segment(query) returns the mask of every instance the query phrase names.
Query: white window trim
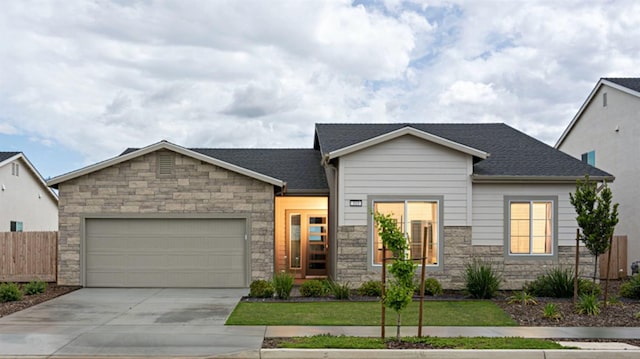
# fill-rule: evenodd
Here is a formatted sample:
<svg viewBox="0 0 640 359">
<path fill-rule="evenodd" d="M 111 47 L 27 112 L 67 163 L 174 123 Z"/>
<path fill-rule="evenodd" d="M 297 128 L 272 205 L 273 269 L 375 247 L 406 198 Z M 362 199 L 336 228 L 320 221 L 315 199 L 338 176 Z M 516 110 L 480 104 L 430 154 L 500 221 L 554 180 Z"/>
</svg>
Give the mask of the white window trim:
<svg viewBox="0 0 640 359">
<path fill-rule="evenodd" d="M 504 252 L 506 258 L 515 259 L 557 259 L 558 253 L 558 196 L 504 196 Z M 511 223 L 511 203 L 528 203 L 532 203 L 551 202 L 552 206 L 552 238 L 551 253 L 549 254 L 525 253 L 511 253 L 510 247 Z"/>
<path fill-rule="evenodd" d="M 375 203 L 380 203 L 405 202 L 404 208 L 405 212 L 404 216 L 406 219 L 406 202 L 433 202 L 437 203 L 438 217 L 437 229 L 438 233 L 438 264 L 429 264 L 424 267 L 428 271 L 440 271 L 444 269 L 444 224 L 444 196 L 418 196 L 382 195 L 380 196 L 369 196 L 367 202 L 369 206 L 368 226 L 369 230 L 367 241 L 367 266 L 369 270 L 378 271 L 382 269 L 382 264 L 378 264 L 374 263 L 374 239 L 375 223 L 373 219 L 373 211 Z M 422 266 L 418 262 L 418 267 Z"/>
</svg>

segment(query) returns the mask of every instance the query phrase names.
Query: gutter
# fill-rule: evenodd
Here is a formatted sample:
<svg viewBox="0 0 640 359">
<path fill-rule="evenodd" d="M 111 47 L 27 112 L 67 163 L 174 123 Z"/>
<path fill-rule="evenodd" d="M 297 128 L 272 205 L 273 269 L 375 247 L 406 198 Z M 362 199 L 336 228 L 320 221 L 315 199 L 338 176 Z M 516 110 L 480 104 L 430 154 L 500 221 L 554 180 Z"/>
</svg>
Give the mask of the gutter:
<svg viewBox="0 0 640 359">
<path fill-rule="evenodd" d="M 470 176 L 473 183 L 490 183 L 505 184 L 512 183 L 516 184 L 521 183 L 527 183 L 566 184 L 570 183 L 575 184 L 577 180 L 583 180 L 585 176 L 561 176 L 563 177 L 555 176 L 503 176 L 481 175 L 474 174 Z M 590 179 L 599 182 L 605 181 L 608 183 L 614 182 L 615 178 L 614 176 L 590 176 Z"/>
</svg>

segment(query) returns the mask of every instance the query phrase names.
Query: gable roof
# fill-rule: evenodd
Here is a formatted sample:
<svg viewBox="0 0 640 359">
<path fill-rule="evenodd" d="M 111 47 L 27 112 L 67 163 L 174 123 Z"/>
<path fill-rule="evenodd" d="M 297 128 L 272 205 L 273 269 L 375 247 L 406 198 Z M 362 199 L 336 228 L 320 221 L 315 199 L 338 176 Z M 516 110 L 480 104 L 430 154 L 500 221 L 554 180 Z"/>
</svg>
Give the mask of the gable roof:
<svg viewBox="0 0 640 359">
<path fill-rule="evenodd" d="M 312 149 L 228 149 L 194 148 L 192 150 L 207 156 L 225 161 L 270 176 L 283 179 L 286 183 L 286 193 L 328 193 L 328 186 L 325 173 L 321 165 L 321 156 L 319 151 Z"/>
<path fill-rule="evenodd" d="M 55 202 L 58 202 L 58 197 L 56 193 L 50 189 L 42 176 L 39 172 L 22 152 L 4 152 L 0 151 L 0 167 L 2 167 L 17 160 L 21 159 L 26 165 L 28 169 L 32 172 L 34 176 L 37 180 L 51 197 L 53 198 Z"/>
<path fill-rule="evenodd" d="M 0 151 L 0 163 L 2 163 L 3 166 L 4 164 L 3 162 L 8 159 L 13 157 L 21 153 L 22 152 L 4 152 Z"/>
<path fill-rule="evenodd" d="M 286 191 L 290 193 L 329 193 L 325 175 L 321 166 L 321 157 L 319 151 L 312 149 L 235 149 L 185 148 L 166 141 L 162 141 L 141 149 L 135 148 L 128 148 L 123 153 L 116 157 L 52 179 L 48 182 L 50 186 L 56 186 L 60 183 L 131 159 L 161 149 L 166 149 L 254 178 L 281 187 L 286 186 Z"/>
<path fill-rule="evenodd" d="M 574 126 L 581 116 L 584 111 L 589 105 L 601 86 L 605 85 L 616 89 L 633 96 L 640 97 L 640 78 L 601 78 L 591 92 L 574 117 L 555 144 L 554 148 L 559 148 L 564 140 L 572 130 Z"/>
<path fill-rule="evenodd" d="M 475 181 L 527 181 L 531 180 L 544 181 L 573 181 L 588 174 L 595 179 L 613 180 L 613 176 L 568 155 L 509 126 L 497 123 L 489 124 L 482 123 L 474 124 L 436 124 L 399 123 L 395 124 L 317 124 L 314 147 L 320 150 L 324 156 L 338 151 L 401 129 L 407 126 L 466 147 L 489 154 L 485 159 L 475 156 L 473 174 Z"/>
<path fill-rule="evenodd" d="M 132 150 L 121 155 L 56 177 L 51 179 L 46 183 L 56 189 L 58 184 L 126 161 L 150 153 L 163 149 L 175 152 L 238 173 L 281 187 L 285 187 L 285 182 L 282 180 L 229 163 L 202 154 L 174 144 L 167 141 L 161 141 L 143 148 Z"/>
<path fill-rule="evenodd" d="M 329 159 L 336 158 L 372 146 L 406 135 L 411 135 L 422 139 L 431 142 L 483 159 L 487 158 L 489 154 L 483 151 L 458 143 L 411 126 L 404 126 L 365 140 L 348 145 L 348 146 L 336 149 L 327 153 Z"/>
</svg>

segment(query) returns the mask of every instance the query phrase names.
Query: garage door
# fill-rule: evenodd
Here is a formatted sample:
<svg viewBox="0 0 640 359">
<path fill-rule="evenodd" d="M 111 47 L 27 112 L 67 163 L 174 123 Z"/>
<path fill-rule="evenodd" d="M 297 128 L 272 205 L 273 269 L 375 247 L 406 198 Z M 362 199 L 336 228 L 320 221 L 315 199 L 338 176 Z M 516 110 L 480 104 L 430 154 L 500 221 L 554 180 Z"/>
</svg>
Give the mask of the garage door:
<svg viewBox="0 0 640 359">
<path fill-rule="evenodd" d="M 90 287 L 245 287 L 247 270 L 245 243 L 245 219 L 87 219 L 85 223 L 85 265 L 86 285 Z"/>
</svg>

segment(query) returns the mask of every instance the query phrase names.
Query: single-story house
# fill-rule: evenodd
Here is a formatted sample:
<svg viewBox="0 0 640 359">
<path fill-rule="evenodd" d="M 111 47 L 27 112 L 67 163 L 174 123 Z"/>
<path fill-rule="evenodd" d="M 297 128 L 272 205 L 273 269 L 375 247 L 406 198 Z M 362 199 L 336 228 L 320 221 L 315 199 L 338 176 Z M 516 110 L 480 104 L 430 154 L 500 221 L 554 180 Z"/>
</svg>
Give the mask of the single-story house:
<svg viewBox="0 0 640 359">
<path fill-rule="evenodd" d="M 45 181 L 33 165 L 22 152 L 0 152 L 0 232 L 47 231 L 58 231 L 58 200 L 57 196 L 47 185 Z"/>
<path fill-rule="evenodd" d="M 505 277 L 504 287 L 517 289 L 549 267 L 574 263 L 576 227 L 575 214 L 568 195 L 575 190 L 575 182 L 586 174 L 597 180 L 613 181 L 613 176 L 503 124 L 316 124 L 313 149 L 218 149 L 186 148 L 164 141 L 143 148 L 126 150 L 121 155 L 51 179 L 47 184 L 58 189 L 60 201 L 59 284 L 88 286 L 157 287 L 246 287 L 254 279 L 269 279 L 275 272 L 288 271 L 301 279 L 328 277 L 355 285 L 380 276 L 382 252 L 372 218 L 374 211 L 393 215 L 407 235 L 411 257 L 420 256 L 423 240 L 427 243 L 427 274 L 440 280 L 446 288 L 461 288 L 465 264 L 477 257 L 492 261 Z M 582 248 L 582 263 L 594 263 L 586 251 Z"/>
</svg>

